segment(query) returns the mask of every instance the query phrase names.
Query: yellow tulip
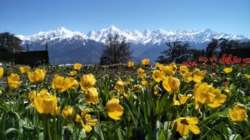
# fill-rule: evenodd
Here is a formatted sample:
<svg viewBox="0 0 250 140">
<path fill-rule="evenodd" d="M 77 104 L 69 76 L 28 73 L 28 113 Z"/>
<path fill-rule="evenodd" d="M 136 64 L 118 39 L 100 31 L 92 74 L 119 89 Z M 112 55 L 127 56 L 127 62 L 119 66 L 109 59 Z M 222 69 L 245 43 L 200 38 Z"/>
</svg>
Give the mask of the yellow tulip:
<svg viewBox="0 0 250 140">
<path fill-rule="evenodd" d="M 155 69 L 161 70 L 162 71 L 163 66 L 164 65 L 157 62 L 155 65 Z"/>
<path fill-rule="evenodd" d="M 224 73 L 228 74 L 232 72 L 233 70 L 233 68 L 231 67 L 226 67 L 223 69 Z"/>
<path fill-rule="evenodd" d="M 176 68 L 176 64 L 173 63 L 162 67 L 162 72 L 163 70 L 164 74 L 169 75 L 174 75 L 176 71 L 177 67 Z"/>
<path fill-rule="evenodd" d="M 87 88 L 84 93 L 85 93 L 85 99 L 87 103 L 91 104 L 95 104 L 99 103 L 99 94 L 96 88 L 92 87 L 91 88 Z"/>
<path fill-rule="evenodd" d="M 49 114 L 54 115 L 58 113 L 57 98 L 56 96 L 52 95 L 45 89 L 41 90 L 39 93 L 38 92 L 34 98 L 33 103 L 33 105 L 37 111 L 41 114 Z"/>
<path fill-rule="evenodd" d="M 178 97 L 175 93 L 173 99 L 173 105 L 177 106 L 185 104 L 187 101 L 191 96 L 192 95 L 178 95 Z"/>
<path fill-rule="evenodd" d="M 28 74 L 28 78 L 31 83 L 33 83 L 42 82 L 45 78 L 46 74 L 46 70 L 39 68 L 35 69 L 35 70 L 31 72 L 31 71 L 26 74 Z"/>
<path fill-rule="evenodd" d="M 207 71 L 202 71 L 198 69 L 195 69 L 193 73 L 192 72 L 193 76 L 193 80 L 195 83 L 199 83 L 203 81 L 202 80 L 205 78 L 206 72 Z"/>
<path fill-rule="evenodd" d="M 63 92 L 67 90 L 72 88 L 76 88 L 78 87 L 78 83 L 74 78 L 70 77 L 64 77 L 59 75 L 55 75 L 55 76 L 52 81 L 52 88 L 58 90 L 59 92 Z"/>
<path fill-rule="evenodd" d="M 87 133 L 91 132 L 92 131 L 92 127 L 93 127 L 97 124 L 98 120 L 97 119 L 92 117 L 90 114 L 85 113 L 81 116 L 78 114 L 76 115 L 75 120 L 76 122 L 81 124 L 83 128 L 83 131 Z"/>
<path fill-rule="evenodd" d="M 4 68 L 2 67 L 0 67 L 0 79 L 3 77 L 4 73 Z"/>
<path fill-rule="evenodd" d="M 154 70 L 152 76 L 153 79 L 157 82 L 159 82 L 163 80 L 164 76 L 163 72 L 159 70 Z"/>
<path fill-rule="evenodd" d="M 79 70 L 78 71 L 82 68 L 82 64 L 78 63 L 75 63 L 73 66 L 74 71 L 75 70 Z"/>
<path fill-rule="evenodd" d="M 73 70 L 74 71 L 71 71 L 67 74 L 70 76 L 76 76 L 77 75 L 77 71 Z"/>
<path fill-rule="evenodd" d="M 196 108 L 200 108 L 199 107 L 200 104 L 204 104 L 208 102 L 211 102 L 214 96 L 211 92 L 210 92 L 213 87 L 212 86 L 207 84 L 208 83 L 199 83 L 201 84 L 197 84 L 194 89 L 194 93 L 195 103 Z"/>
<path fill-rule="evenodd" d="M 226 99 L 226 95 L 222 94 L 220 89 L 217 89 L 213 87 L 213 86 L 206 83 L 199 83 L 201 84 L 197 84 L 194 89 L 194 92 L 195 106 L 197 110 L 202 104 L 206 104 L 210 107 L 212 108 L 216 108 L 220 106 L 224 103 Z"/>
<path fill-rule="evenodd" d="M 88 133 L 92 131 L 92 127 L 93 127 L 97 124 L 98 120 L 94 118 L 89 114 L 86 114 L 84 117 L 84 122 L 82 123 L 82 127 L 83 127 L 86 133 Z"/>
<path fill-rule="evenodd" d="M 64 81 L 64 77 L 63 77 L 59 75 L 55 75 L 52 81 L 52 88 L 55 89 L 59 90 L 61 92 L 65 91 L 66 89 L 64 85 L 65 84 Z"/>
<path fill-rule="evenodd" d="M 63 117 L 67 118 L 72 116 L 74 113 L 74 108 L 71 106 L 65 106 L 62 112 Z"/>
<path fill-rule="evenodd" d="M 86 114 L 84 118 L 85 122 L 85 124 L 87 124 L 91 126 L 95 126 L 97 124 L 98 120 L 94 118 L 89 114 Z"/>
<path fill-rule="evenodd" d="M 140 78 L 145 78 L 146 76 L 145 70 L 141 68 L 139 68 L 137 69 L 137 73 L 139 77 Z"/>
<path fill-rule="evenodd" d="M 83 124 L 82 127 L 83 127 L 83 131 L 87 133 L 90 133 L 92 131 L 92 127 L 89 125 Z"/>
<path fill-rule="evenodd" d="M 193 80 L 193 76 L 191 72 L 187 72 L 182 75 L 184 82 L 188 83 L 192 81 Z"/>
<path fill-rule="evenodd" d="M 238 103 L 235 105 L 230 109 L 229 110 L 228 115 L 230 119 L 234 122 L 239 122 L 246 121 L 248 117 L 246 107 L 243 105 L 239 103 Z"/>
<path fill-rule="evenodd" d="M 83 110 L 81 110 L 81 117 L 83 117 L 84 118 L 86 114 L 87 114 L 91 113 L 91 109 L 87 108 Z"/>
<path fill-rule="evenodd" d="M 141 85 L 146 86 L 148 85 L 148 81 L 144 79 L 141 81 Z"/>
<path fill-rule="evenodd" d="M 75 118 L 75 122 L 80 123 L 83 121 L 80 115 L 78 114 L 76 114 Z"/>
<path fill-rule="evenodd" d="M 117 121 L 118 120 L 120 120 L 124 112 L 124 108 L 119 104 L 119 99 L 115 98 L 113 98 L 107 102 L 106 107 L 108 115 L 110 118 Z"/>
<path fill-rule="evenodd" d="M 31 102 L 33 103 L 35 97 L 37 93 L 37 92 L 33 90 L 33 92 L 32 90 L 29 94 L 28 92 L 28 97 Z"/>
<path fill-rule="evenodd" d="M 176 131 L 183 137 L 188 135 L 190 131 L 194 134 L 196 134 L 194 135 L 200 134 L 200 129 L 197 125 L 199 120 L 198 119 L 197 117 L 179 117 L 181 118 L 176 118 L 178 119 L 174 120 L 174 124 L 176 127 Z"/>
<path fill-rule="evenodd" d="M 14 73 L 11 73 L 7 78 L 8 86 L 12 89 L 16 89 L 20 87 L 22 82 L 19 75 Z"/>
<path fill-rule="evenodd" d="M 129 69 L 130 68 L 133 68 L 134 66 L 134 61 L 130 60 L 129 60 L 127 65 Z"/>
<path fill-rule="evenodd" d="M 22 74 L 28 73 L 29 72 L 31 68 L 28 66 L 21 66 L 20 65 L 19 70 Z"/>
<path fill-rule="evenodd" d="M 180 80 L 177 78 L 171 76 L 167 76 L 166 79 L 165 77 L 162 83 L 163 88 L 169 93 L 170 93 L 170 94 L 178 91 L 180 86 Z"/>
<path fill-rule="evenodd" d="M 82 90 L 84 90 L 91 87 L 95 86 L 96 82 L 96 80 L 93 74 L 85 74 L 84 76 L 83 74 L 80 80 L 80 85 Z"/>
<path fill-rule="evenodd" d="M 150 64 L 150 59 L 149 58 L 145 58 L 141 60 L 141 64 L 145 66 L 151 65 Z"/>
<path fill-rule="evenodd" d="M 66 77 L 65 80 L 65 84 L 68 89 L 75 89 L 79 87 L 79 84 L 77 80 L 71 77 Z"/>
<path fill-rule="evenodd" d="M 212 98 L 213 98 L 212 101 L 207 103 L 208 106 L 212 108 L 216 108 L 222 105 L 225 101 L 227 97 L 226 95 L 222 94 L 220 89 L 212 88 L 211 92 L 214 94 Z"/>
<path fill-rule="evenodd" d="M 124 90 L 125 84 L 122 80 L 118 80 L 115 85 L 114 89 L 120 92 L 123 92 Z"/>
<path fill-rule="evenodd" d="M 185 65 L 180 65 L 179 67 L 179 71 L 181 75 L 184 75 L 189 72 L 189 68 Z"/>
</svg>

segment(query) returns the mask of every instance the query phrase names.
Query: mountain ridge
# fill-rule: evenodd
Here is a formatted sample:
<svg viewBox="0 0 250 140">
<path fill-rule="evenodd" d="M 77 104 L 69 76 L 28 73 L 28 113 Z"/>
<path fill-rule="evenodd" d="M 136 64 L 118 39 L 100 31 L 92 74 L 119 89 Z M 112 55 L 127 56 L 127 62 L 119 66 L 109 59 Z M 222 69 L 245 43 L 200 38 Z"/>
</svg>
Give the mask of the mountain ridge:
<svg viewBox="0 0 250 140">
<path fill-rule="evenodd" d="M 102 54 L 105 44 L 106 39 L 111 35 L 117 34 L 125 38 L 129 44 L 130 48 L 132 52 L 132 58 L 137 62 L 146 57 L 150 58 L 153 62 L 157 60 L 158 56 L 160 56 L 162 51 L 166 50 L 167 48 L 165 44 L 166 42 L 179 41 L 187 42 L 194 48 L 202 49 L 206 47 L 209 41 L 214 38 L 221 38 L 237 40 L 247 40 L 249 39 L 241 35 L 236 35 L 216 32 L 210 29 L 206 29 L 199 31 L 167 31 L 162 29 L 152 30 L 148 30 L 140 31 L 136 30 L 132 31 L 122 30 L 114 26 L 110 26 L 110 27 L 95 31 L 91 31 L 87 33 L 76 31 L 72 31 L 64 27 L 60 27 L 46 32 L 39 32 L 35 34 L 27 36 L 17 35 L 22 40 L 22 46 L 25 48 L 29 48 L 30 51 L 37 50 L 43 50 L 48 47 L 49 56 L 49 60 L 50 64 L 62 64 L 73 63 L 78 62 L 88 64 L 94 64 L 99 63 L 100 58 Z"/>
<path fill-rule="evenodd" d="M 64 27 L 59 27 L 54 30 L 52 30 L 45 32 L 39 32 L 32 35 L 25 36 L 23 35 L 17 35 L 21 40 L 28 41 L 54 40 L 58 39 L 60 40 L 64 39 L 79 38 L 83 40 L 93 40 L 97 42 L 100 42 L 105 43 L 106 37 L 113 34 L 117 34 L 124 37 L 128 42 L 145 44 L 149 43 L 154 44 L 169 41 L 179 41 L 196 42 L 201 43 L 210 41 L 213 38 L 217 38 L 217 39 L 221 38 L 239 40 L 243 40 L 248 39 L 248 38 L 242 35 L 237 35 L 233 34 L 223 33 L 216 32 L 210 29 L 199 30 L 195 30 L 189 31 L 185 30 L 169 31 L 163 29 L 149 30 L 142 30 L 144 31 L 135 30 L 133 31 L 123 30 L 113 25 L 96 31 L 93 30 L 86 33 L 75 31 L 70 30 Z"/>
</svg>

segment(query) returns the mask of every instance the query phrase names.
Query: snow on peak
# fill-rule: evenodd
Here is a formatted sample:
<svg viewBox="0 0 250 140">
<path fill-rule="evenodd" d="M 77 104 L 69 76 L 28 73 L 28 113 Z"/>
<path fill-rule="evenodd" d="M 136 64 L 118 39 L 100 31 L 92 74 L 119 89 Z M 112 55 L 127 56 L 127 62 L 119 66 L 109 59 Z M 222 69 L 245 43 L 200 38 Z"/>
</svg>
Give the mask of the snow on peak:
<svg viewBox="0 0 250 140">
<path fill-rule="evenodd" d="M 85 38 L 85 35 L 83 33 L 79 32 L 72 31 L 64 27 L 59 27 L 54 30 L 52 30 L 45 32 L 39 32 L 36 34 L 35 34 L 28 36 L 24 37 L 26 36 L 22 36 L 21 35 L 22 39 L 30 41 L 42 41 L 46 40 L 49 41 L 54 40 L 71 39 L 76 37 L 79 38 L 83 38 L 81 39 Z"/>
<path fill-rule="evenodd" d="M 59 27 L 54 30 L 49 31 L 45 32 L 40 32 L 36 34 L 29 36 L 25 36 L 19 35 L 18 38 L 19 36 L 22 40 L 29 41 L 50 41 L 54 40 L 73 39 L 79 39 L 83 40 L 86 39 L 93 40 L 97 42 L 101 42 L 104 43 L 109 36 L 117 34 L 125 38 L 128 42 L 134 43 L 149 44 L 147 43 L 154 44 L 158 44 L 163 43 L 167 41 L 179 41 L 192 42 L 201 43 L 210 41 L 213 38 L 218 38 L 235 39 L 239 40 L 243 39 L 247 39 L 246 37 L 239 35 L 237 35 L 221 33 L 216 32 L 210 29 L 206 29 L 198 31 L 167 31 L 163 29 L 152 30 L 152 31 L 148 30 L 140 31 L 136 30 L 132 31 L 123 30 L 113 25 L 110 26 L 97 31 L 91 31 L 86 34 L 80 32 L 72 31 L 64 27 Z"/>
<path fill-rule="evenodd" d="M 122 31 L 117 27 L 113 25 L 112 25 L 108 27 L 100 30 L 102 32 L 113 32 L 118 33 Z"/>
</svg>

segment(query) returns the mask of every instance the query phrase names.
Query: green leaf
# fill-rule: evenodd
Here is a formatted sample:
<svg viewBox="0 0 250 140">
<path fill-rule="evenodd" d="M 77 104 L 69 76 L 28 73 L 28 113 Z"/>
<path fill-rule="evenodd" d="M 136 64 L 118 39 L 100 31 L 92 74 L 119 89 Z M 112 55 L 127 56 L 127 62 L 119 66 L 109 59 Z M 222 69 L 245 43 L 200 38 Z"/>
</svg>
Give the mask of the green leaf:
<svg viewBox="0 0 250 140">
<path fill-rule="evenodd" d="M 158 136 L 157 140 L 167 140 L 167 137 L 165 135 L 164 130 L 160 130 L 159 133 L 159 138 Z"/>
<path fill-rule="evenodd" d="M 17 133 L 18 134 L 19 133 L 18 129 L 14 128 L 10 128 L 8 129 L 3 133 L 7 136 L 9 134 L 13 133 Z"/>
<path fill-rule="evenodd" d="M 97 133 L 100 139 L 101 140 L 105 140 L 104 137 L 102 130 L 100 125 L 98 125 L 94 127 L 95 132 Z"/>
<path fill-rule="evenodd" d="M 117 131 L 118 140 L 123 140 L 123 138 L 122 133 L 120 128 L 118 128 Z"/>
</svg>

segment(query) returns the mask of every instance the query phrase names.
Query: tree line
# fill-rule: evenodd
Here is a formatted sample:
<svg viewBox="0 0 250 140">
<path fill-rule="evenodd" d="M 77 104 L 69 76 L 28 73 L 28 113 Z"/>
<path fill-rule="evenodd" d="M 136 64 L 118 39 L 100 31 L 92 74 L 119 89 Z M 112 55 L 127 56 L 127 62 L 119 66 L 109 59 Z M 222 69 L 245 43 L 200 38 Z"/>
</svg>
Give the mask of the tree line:
<svg viewBox="0 0 250 140">
<path fill-rule="evenodd" d="M 220 39 L 213 39 L 210 41 L 205 49 L 196 49 L 188 43 L 179 41 L 169 42 L 165 42 L 166 50 L 164 50 L 158 58 L 157 61 L 161 63 L 171 63 L 169 62 L 181 63 L 188 60 L 197 60 L 201 56 L 211 57 L 214 56 L 220 57 L 224 54 L 229 54 L 243 58 L 250 57 L 250 41 L 229 40 L 222 38 Z M 104 49 L 100 59 L 100 64 L 103 65 L 116 64 L 121 63 L 125 63 L 132 59 L 131 53 L 132 53 L 130 49 L 129 44 L 124 37 L 114 34 L 116 35 L 110 35 L 106 41 L 105 45 L 105 49 Z M 0 55 L 6 54 L 4 55 L 9 56 L 17 51 L 22 50 L 21 44 L 21 40 L 13 34 L 9 33 L 0 33 Z M 0 56 L 0 61 L 12 61 L 12 60 L 5 60 L 7 59 Z"/>
<path fill-rule="evenodd" d="M 197 59 L 201 56 L 210 57 L 214 56 L 219 57 L 226 54 L 229 55 L 237 56 L 243 58 L 250 57 L 250 41 L 233 40 L 229 40 L 223 38 L 219 39 L 213 39 L 210 41 L 205 49 L 196 49 L 189 44 L 189 43 L 179 41 L 169 42 L 165 42 L 166 48 L 167 49 L 163 51 L 159 57 L 158 56 L 157 62 L 164 63 L 172 63 L 170 62 L 181 63 L 190 60 L 199 60 Z M 120 37 L 117 35 L 113 36 L 110 36 L 105 46 L 107 46 L 106 47 L 102 55 L 101 60 L 100 59 L 101 64 L 109 64 L 126 63 L 130 58 L 131 60 L 131 52 L 128 43 L 123 39 L 125 38 Z"/>
</svg>

